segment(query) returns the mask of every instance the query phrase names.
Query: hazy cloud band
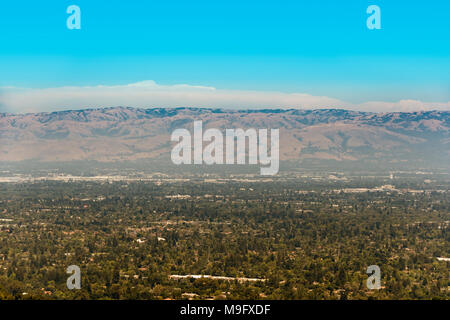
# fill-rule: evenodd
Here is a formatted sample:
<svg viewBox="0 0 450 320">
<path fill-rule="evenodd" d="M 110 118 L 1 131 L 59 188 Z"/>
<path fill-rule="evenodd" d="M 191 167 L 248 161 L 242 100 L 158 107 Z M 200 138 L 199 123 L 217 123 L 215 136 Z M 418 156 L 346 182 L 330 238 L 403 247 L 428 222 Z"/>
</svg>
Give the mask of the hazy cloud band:
<svg viewBox="0 0 450 320">
<path fill-rule="evenodd" d="M 151 80 L 126 85 L 108 86 L 62 87 L 39 89 L 8 87 L 0 87 L 0 112 L 19 113 L 53 111 L 101 107 L 123 106 L 140 107 L 198 107 L 239 109 L 280 108 L 314 109 L 327 108 L 339 108 L 362 111 L 381 112 L 437 110 L 450 110 L 450 102 L 426 102 L 405 99 L 397 102 L 371 101 L 360 104 L 353 104 L 333 98 L 324 96 L 315 96 L 304 93 L 290 93 L 262 91 L 228 90 L 210 87 L 186 85 L 160 85 Z"/>
</svg>

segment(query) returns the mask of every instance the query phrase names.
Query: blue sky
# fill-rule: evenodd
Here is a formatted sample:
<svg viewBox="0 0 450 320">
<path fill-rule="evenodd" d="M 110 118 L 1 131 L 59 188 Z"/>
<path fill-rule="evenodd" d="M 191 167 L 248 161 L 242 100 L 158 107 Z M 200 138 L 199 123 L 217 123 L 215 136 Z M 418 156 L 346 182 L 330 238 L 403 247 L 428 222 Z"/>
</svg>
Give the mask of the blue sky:
<svg viewBox="0 0 450 320">
<path fill-rule="evenodd" d="M 124 1 L 82 0 L 60 1 L 41 0 L 37 1 L 3 1 L 0 5 L 0 87 L 43 88 L 126 85 L 151 80 L 168 87 L 178 84 L 213 87 L 219 90 L 296 93 L 330 97 L 355 105 L 371 101 L 395 102 L 405 100 L 447 103 L 450 99 L 450 1 L 442 0 L 418 1 L 414 0 L 280 1 L 213 0 L 205 1 Z M 66 26 L 66 8 L 73 3 L 81 8 L 81 30 L 68 30 Z M 381 30 L 368 30 L 366 7 L 376 3 L 381 9 Z"/>
</svg>

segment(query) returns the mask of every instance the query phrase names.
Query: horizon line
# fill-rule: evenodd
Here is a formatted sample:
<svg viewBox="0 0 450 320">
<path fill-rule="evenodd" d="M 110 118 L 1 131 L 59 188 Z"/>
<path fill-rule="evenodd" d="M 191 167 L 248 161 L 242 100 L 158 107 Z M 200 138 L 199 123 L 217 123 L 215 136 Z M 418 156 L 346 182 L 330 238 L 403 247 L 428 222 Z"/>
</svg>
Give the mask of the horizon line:
<svg viewBox="0 0 450 320">
<path fill-rule="evenodd" d="M 20 115 L 24 116 L 29 115 L 43 115 L 70 112 L 76 112 L 93 111 L 113 109 L 144 110 L 157 110 L 159 109 L 164 110 L 168 109 L 177 110 L 184 110 L 201 111 L 199 110 L 215 111 L 219 110 L 221 111 L 239 113 L 245 112 L 260 113 L 266 113 L 272 111 L 284 112 L 299 111 L 341 111 L 365 114 L 397 114 L 395 113 L 404 114 L 409 114 L 432 113 L 436 112 L 441 113 L 450 113 L 450 110 L 440 110 L 436 109 L 426 110 L 404 111 L 391 111 L 387 112 L 379 111 L 372 111 L 354 110 L 343 108 L 328 107 L 318 108 L 290 108 L 278 107 L 256 108 L 244 108 L 238 109 L 219 107 L 196 107 L 188 106 L 166 107 L 145 107 L 123 106 L 117 105 L 119 106 L 105 106 L 69 109 L 65 109 L 52 111 L 26 112 L 20 113 L 0 112 L 1 115 L 16 116 Z"/>
</svg>

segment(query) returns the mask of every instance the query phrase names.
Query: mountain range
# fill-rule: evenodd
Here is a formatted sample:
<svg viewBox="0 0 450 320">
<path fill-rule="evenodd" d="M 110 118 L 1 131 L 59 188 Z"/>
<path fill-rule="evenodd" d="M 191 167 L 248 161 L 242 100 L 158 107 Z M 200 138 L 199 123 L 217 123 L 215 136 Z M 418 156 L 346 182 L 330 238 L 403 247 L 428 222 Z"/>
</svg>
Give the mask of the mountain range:
<svg viewBox="0 0 450 320">
<path fill-rule="evenodd" d="M 170 152 L 173 145 L 170 141 L 170 135 L 176 128 L 185 128 L 192 131 L 194 120 L 202 120 L 204 128 L 216 128 L 223 130 L 231 128 L 280 129 L 280 161 L 316 161 L 331 160 L 339 162 L 378 161 L 389 163 L 421 163 L 425 165 L 450 164 L 450 111 L 437 111 L 381 113 L 371 113 L 334 109 L 300 110 L 295 109 L 239 110 L 191 108 L 150 108 L 112 107 L 106 108 L 62 111 L 47 113 L 11 114 L 0 113 L 0 162 L 36 161 L 41 162 L 59 162 L 93 160 L 101 162 L 132 161 L 147 159 L 157 159 L 170 161 Z"/>
</svg>

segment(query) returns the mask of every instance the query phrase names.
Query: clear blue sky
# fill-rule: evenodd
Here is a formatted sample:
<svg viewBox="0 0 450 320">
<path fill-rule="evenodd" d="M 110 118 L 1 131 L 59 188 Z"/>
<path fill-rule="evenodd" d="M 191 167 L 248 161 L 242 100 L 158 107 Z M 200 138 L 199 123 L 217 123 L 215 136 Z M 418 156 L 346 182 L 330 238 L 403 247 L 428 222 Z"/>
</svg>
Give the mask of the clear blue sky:
<svg viewBox="0 0 450 320">
<path fill-rule="evenodd" d="M 72 85 L 77 86 L 126 84 L 151 79 L 162 84 L 186 84 L 212 86 L 222 89 L 257 90 L 274 90 L 286 92 L 303 92 L 315 95 L 325 95 L 357 103 L 370 100 L 395 101 L 401 99 L 418 99 L 426 101 L 450 101 L 450 0 L 417 1 L 413 0 L 357 0 L 277 1 L 213 0 L 203 1 L 75 0 L 67 1 L 2 1 L 0 5 L 0 86 L 14 86 L 40 88 Z M 79 5 L 82 13 L 82 30 L 68 30 L 66 26 L 66 8 L 73 4 Z M 381 7 L 382 30 L 367 30 L 366 25 L 366 9 L 371 3 Z"/>
</svg>

